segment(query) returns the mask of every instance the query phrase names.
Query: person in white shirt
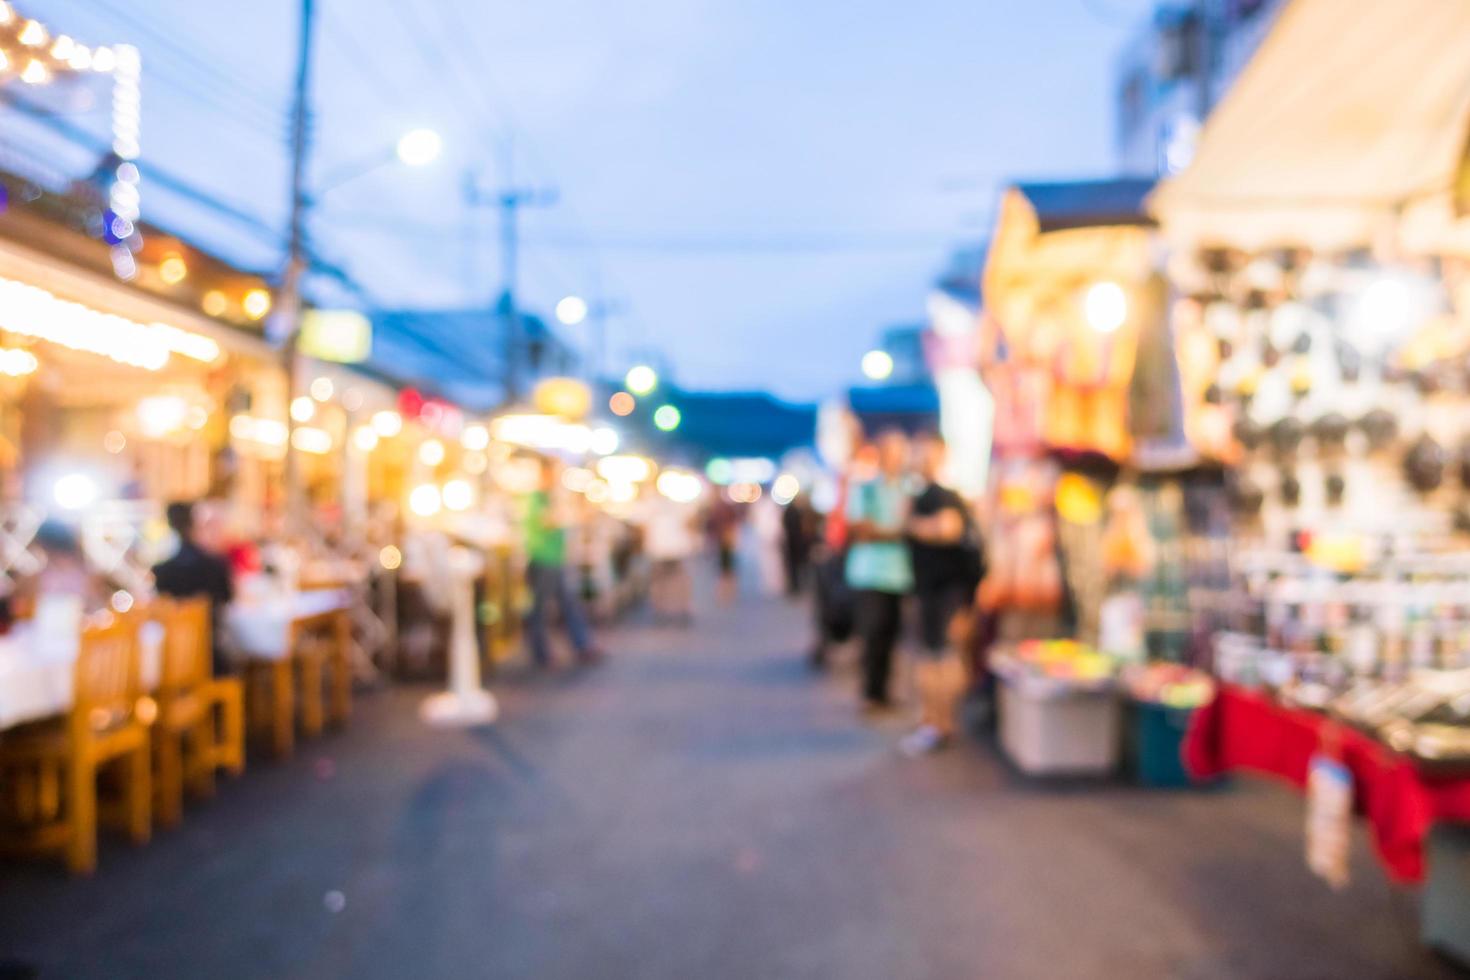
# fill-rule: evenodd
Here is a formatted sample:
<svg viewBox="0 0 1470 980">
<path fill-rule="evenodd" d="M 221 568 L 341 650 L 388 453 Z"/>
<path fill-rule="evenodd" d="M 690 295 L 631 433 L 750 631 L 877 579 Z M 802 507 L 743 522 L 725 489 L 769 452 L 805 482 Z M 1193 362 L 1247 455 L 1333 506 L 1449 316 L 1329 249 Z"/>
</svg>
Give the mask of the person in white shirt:
<svg viewBox="0 0 1470 980">
<path fill-rule="evenodd" d="M 635 508 L 634 519 L 641 528 L 643 551 L 650 565 L 650 596 L 656 617 L 667 622 L 677 622 L 685 626 L 692 624 L 692 593 L 688 562 L 697 549 L 698 535 L 697 531 L 698 511 L 693 504 L 674 501 L 649 486 Z"/>
</svg>

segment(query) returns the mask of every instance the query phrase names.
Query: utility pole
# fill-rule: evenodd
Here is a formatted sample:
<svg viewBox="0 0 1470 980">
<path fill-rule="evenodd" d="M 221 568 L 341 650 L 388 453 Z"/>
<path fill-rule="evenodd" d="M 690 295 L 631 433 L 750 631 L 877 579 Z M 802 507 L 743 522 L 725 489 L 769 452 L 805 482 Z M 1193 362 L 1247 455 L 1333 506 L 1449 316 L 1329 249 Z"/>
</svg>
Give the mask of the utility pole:
<svg viewBox="0 0 1470 980">
<path fill-rule="evenodd" d="M 275 334 L 282 340 L 282 356 L 286 379 L 288 440 L 286 445 L 284 478 L 287 530 L 293 534 L 302 532 L 306 525 L 304 487 L 298 454 L 293 445 L 296 424 L 289 411 L 298 389 L 298 343 L 300 331 L 301 288 L 308 261 L 306 220 L 311 204 L 307 187 L 308 161 L 310 141 L 310 81 L 316 0 L 301 0 L 298 49 L 291 123 L 291 176 L 288 257 L 276 303 Z"/>
<path fill-rule="evenodd" d="M 553 188 L 516 187 L 513 177 L 513 148 L 507 140 L 503 169 L 505 180 L 502 187 L 492 192 L 481 192 L 472 176 L 466 178 L 465 193 L 467 206 L 483 206 L 493 203 L 498 209 L 501 256 L 501 291 L 494 313 L 504 318 L 505 338 L 505 372 L 504 383 L 507 402 L 514 402 L 521 397 L 521 362 L 524 351 L 520 313 L 517 299 L 519 263 L 519 211 L 525 207 L 548 207 L 556 203 L 559 193 Z"/>
</svg>

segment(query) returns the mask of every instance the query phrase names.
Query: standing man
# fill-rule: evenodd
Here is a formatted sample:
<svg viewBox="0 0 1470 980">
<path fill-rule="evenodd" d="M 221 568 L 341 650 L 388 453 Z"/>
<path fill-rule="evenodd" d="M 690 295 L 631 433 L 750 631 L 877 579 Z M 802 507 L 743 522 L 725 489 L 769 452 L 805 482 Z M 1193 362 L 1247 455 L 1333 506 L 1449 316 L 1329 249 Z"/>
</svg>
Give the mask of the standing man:
<svg viewBox="0 0 1470 980">
<path fill-rule="evenodd" d="M 914 757 L 930 753 L 948 744 L 955 734 L 957 708 L 965 686 L 965 670 L 957 649 L 983 570 L 983 558 L 966 505 L 956 492 L 938 482 L 945 458 L 945 445 L 937 435 L 929 434 L 917 441 L 917 465 L 924 484 L 914 502 L 908 524 L 920 628 L 920 643 L 913 673 L 920 700 L 919 726 L 900 743 L 904 752 Z"/>
<path fill-rule="evenodd" d="M 905 534 L 909 513 L 909 498 L 903 482 L 910 449 L 907 438 L 896 429 L 881 433 L 877 440 L 878 472 L 874 478 L 850 488 L 846 509 L 849 546 L 846 567 L 846 580 L 856 594 L 856 625 L 863 644 L 864 691 L 865 707 L 870 711 L 881 711 L 890 707 L 889 690 L 893 652 L 900 632 L 902 598 L 913 588 L 913 575 Z"/>
<path fill-rule="evenodd" d="M 532 593 L 532 606 L 526 621 L 527 634 L 534 664 L 543 668 L 550 665 L 548 606 L 554 600 L 577 656 L 584 664 L 600 660 L 601 654 L 594 646 L 585 615 L 566 578 L 566 532 L 564 511 L 558 507 L 555 498 L 559 483 L 559 464 L 552 457 L 541 457 L 539 486 L 527 497 L 523 525 L 526 551 L 528 583 Z"/>
</svg>

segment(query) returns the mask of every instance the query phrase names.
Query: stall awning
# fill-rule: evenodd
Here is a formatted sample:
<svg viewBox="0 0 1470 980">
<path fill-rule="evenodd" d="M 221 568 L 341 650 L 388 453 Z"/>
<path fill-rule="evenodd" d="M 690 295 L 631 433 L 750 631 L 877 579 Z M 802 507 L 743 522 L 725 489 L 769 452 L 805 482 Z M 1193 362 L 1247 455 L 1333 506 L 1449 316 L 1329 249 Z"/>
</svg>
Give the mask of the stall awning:
<svg viewBox="0 0 1470 980">
<path fill-rule="evenodd" d="M 1470 247 L 1470 231 L 1457 228 L 1453 190 L 1470 136 L 1470 1 L 1449 0 L 1290 0 L 1256 53 L 1204 127 L 1195 158 L 1186 171 L 1159 187 L 1149 203 L 1172 243 L 1185 248 L 1220 246 L 1256 250 L 1299 245 L 1329 251 L 1398 242 L 1413 251 L 1444 252 L 1457 237 L 1462 247 Z"/>
<path fill-rule="evenodd" d="M 1147 277 L 1152 268 L 1149 226 L 1153 225 L 1143 206 L 1153 182 L 1135 177 L 1050 183 L 1018 183 L 1004 192 L 983 275 L 987 308 L 998 321 L 1011 329 L 1021 329 L 1034 319 L 1038 311 L 1056 304 L 1075 305 L 1076 294 L 1088 283 L 1107 279 L 1129 284 Z"/>
</svg>

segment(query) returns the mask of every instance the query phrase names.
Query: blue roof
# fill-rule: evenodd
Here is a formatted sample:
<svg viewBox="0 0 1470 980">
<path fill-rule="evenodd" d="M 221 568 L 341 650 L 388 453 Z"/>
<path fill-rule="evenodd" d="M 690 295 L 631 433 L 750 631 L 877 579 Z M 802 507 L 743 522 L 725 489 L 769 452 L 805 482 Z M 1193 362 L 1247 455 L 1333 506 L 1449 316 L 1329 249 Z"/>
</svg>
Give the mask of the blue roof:
<svg viewBox="0 0 1470 980">
<path fill-rule="evenodd" d="M 1155 223 L 1145 210 L 1145 199 L 1156 183 L 1150 178 L 1123 177 L 1118 178 L 1053 182 L 1020 182 L 1015 185 L 1035 209 L 1041 232 L 1111 225 L 1151 225 Z"/>
<path fill-rule="evenodd" d="M 939 398 L 936 388 L 930 383 L 851 388 L 848 392 L 849 406 L 863 423 L 865 429 L 871 434 L 882 428 L 895 427 L 911 432 L 933 429 L 937 424 L 939 409 Z"/>
<path fill-rule="evenodd" d="M 764 392 L 699 392 L 663 387 L 648 405 L 667 402 L 679 408 L 681 419 L 678 427 L 673 433 L 660 433 L 650 423 L 651 413 L 640 408 L 633 416 L 619 422 L 620 427 L 636 429 L 645 445 L 665 455 L 683 456 L 692 462 L 701 462 L 715 456 L 761 456 L 778 458 L 793 449 L 811 447 L 815 440 L 817 410 L 815 405 L 789 403 Z"/>
</svg>

